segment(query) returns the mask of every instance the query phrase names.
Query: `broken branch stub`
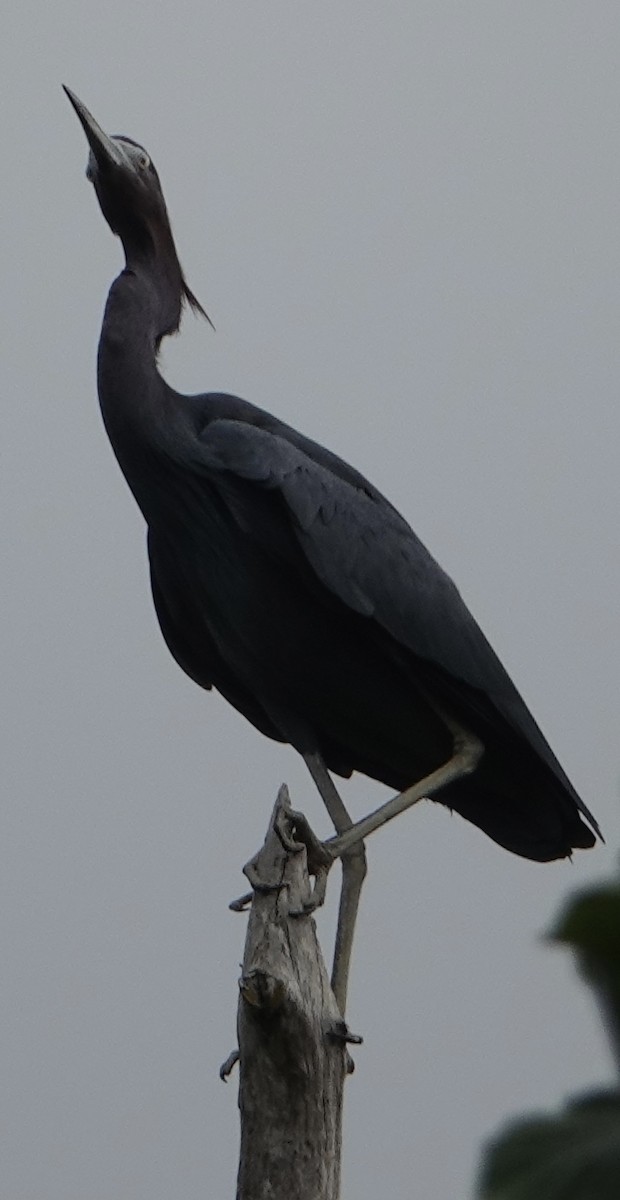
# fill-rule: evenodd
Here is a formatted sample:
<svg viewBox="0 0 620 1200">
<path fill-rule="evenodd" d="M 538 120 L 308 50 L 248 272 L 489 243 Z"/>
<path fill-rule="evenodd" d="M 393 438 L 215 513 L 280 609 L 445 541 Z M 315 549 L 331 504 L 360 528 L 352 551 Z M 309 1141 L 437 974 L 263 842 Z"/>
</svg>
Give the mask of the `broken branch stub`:
<svg viewBox="0 0 620 1200">
<path fill-rule="evenodd" d="M 242 969 L 238 1015 L 240 1083 L 241 1144 L 237 1200 L 336 1200 L 339 1194 L 343 1090 L 347 1063 L 345 1039 L 337 1034 L 343 1025 L 319 947 L 314 919 L 303 913 L 311 891 L 305 846 L 281 836 L 282 825 L 291 819 L 288 789 L 281 787 L 264 845 L 246 871 L 254 889 Z"/>
</svg>

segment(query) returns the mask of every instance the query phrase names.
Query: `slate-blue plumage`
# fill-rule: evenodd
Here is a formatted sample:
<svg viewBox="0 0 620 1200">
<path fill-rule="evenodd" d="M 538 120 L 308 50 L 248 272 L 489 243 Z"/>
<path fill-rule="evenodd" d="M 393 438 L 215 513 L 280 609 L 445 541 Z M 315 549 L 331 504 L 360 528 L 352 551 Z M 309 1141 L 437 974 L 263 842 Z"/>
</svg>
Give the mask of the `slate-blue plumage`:
<svg viewBox="0 0 620 1200">
<path fill-rule="evenodd" d="M 358 770 L 401 791 L 443 764 L 452 754 L 453 736 L 438 714 L 445 711 L 482 741 L 485 751 L 475 771 L 448 786 L 436 797 L 511 851 L 535 860 L 557 859 L 594 843 L 595 822 L 570 783 L 516 689 L 452 583 L 392 505 L 351 466 L 269 414 L 237 398 L 219 393 L 188 397 L 171 390 L 156 370 L 156 352 L 162 337 L 178 328 L 183 299 L 198 307 L 181 273 L 157 175 L 144 150 L 128 139 L 106 139 L 77 98 L 70 96 L 91 144 L 90 171 L 105 218 L 123 241 L 128 266 L 112 286 L 104 319 L 99 354 L 99 393 L 105 423 L 118 460 L 147 522 L 154 602 L 164 637 L 179 665 L 203 688 L 215 687 L 265 735 L 292 743 L 301 752 L 318 751 L 329 769 L 344 776 Z"/>
</svg>

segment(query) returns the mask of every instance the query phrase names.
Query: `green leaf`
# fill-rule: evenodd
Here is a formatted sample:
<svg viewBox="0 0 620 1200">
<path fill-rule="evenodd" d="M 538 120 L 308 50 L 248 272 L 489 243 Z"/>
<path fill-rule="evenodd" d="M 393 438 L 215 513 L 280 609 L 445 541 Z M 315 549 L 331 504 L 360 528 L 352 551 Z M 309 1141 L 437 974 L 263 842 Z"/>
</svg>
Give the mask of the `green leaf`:
<svg viewBox="0 0 620 1200">
<path fill-rule="evenodd" d="M 580 893 L 569 902 L 549 936 L 553 940 L 569 945 L 575 953 L 582 974 L 597 995 L 618 1067 L 620 1067 L 620 886 L 614 882 Z"/>
<path fill-rule="evenodd" d="M 572 1102 L 559 1117 L 535 1117 L 519 1120 L 488 1144 L 478 1186 L 479 1200 L 620 1200 L 620 1092 L 613 1090 L 589 1095 Z"/>
<path fill-rule="evenodd" d="M 616 882 L 580 892 L 568 902 L 549 936 L 553 940 L 568 944 L 578 953 L 597 958 L 620 969 L 620 886 Z"/>
</svg>

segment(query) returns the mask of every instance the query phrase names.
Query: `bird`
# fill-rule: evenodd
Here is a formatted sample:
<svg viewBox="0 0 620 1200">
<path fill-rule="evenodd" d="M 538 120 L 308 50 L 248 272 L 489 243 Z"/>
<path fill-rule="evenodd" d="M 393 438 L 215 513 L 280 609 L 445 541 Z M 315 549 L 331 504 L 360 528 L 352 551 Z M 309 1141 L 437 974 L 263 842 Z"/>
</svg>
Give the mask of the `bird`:
<svg viewBox="0 0 620 1200">
<path fill-rule="evenodd" d="M 601 831 L 559 763 L 531 713 L 453 583 L 393 505 L 365 477 L 339 457 L 268 412 L 236 396 L 218 392 L 184 395 L 174 390 L 157 370 L 161 341 L 178 330 L 184 306 L 208 316 L 187 284 L 179 259 L 159 177 L 148 152 L 131 138 L 106 134 L 77 95 L 64 88 L 90 144 L 87 171 L 106 222 L 122 242 L 126 265 L 109 290 L 98 350 L 97 382 L 103 421 L 116 458 L 145 519 L 153 600 L 163 638 L 177 663 L 202 689 L 215 689 L 264 735 L 292 746 L 304 757 L 337 831 L 324 845 L 329 859 L 342 858 L 343 889 L 332 982 L 343 1013 L 355 916 L 366 865 L 363 838 L 423 797 L 429 797 L 466 818 L 506 850 L 540 863 L 570 856 L 575 848 L 592 848 Z M 361 773 L 396 790 L 397 794 L 368 816 L 353 822 L 331 777 Z"/>
</svg>

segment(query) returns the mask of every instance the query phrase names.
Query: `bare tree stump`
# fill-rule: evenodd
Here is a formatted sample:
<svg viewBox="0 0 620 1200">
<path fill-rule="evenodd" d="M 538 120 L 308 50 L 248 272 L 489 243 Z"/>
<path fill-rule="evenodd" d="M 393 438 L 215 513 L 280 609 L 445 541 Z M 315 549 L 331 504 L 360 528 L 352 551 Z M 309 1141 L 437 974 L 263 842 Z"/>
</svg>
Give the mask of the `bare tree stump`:
<svg viewBox="0 0 620 1200">
<path fill-rule="evenodd" d="M 238 1014 L 241 1138 L 237 1200 L 338 1200 L 340 1178 L 342 1103 L 348 1056 L 346 1048 L 347 1031 L 336 1004 L 320 950 L 313 917 L 301 914 L 310 892 L 306 848 L 278 834 L 277 825 L 291 828 L 288 789 L 281 787 L 263 848 L 245 869 L 254 889 L 243 963 Z"/>
</svg>

